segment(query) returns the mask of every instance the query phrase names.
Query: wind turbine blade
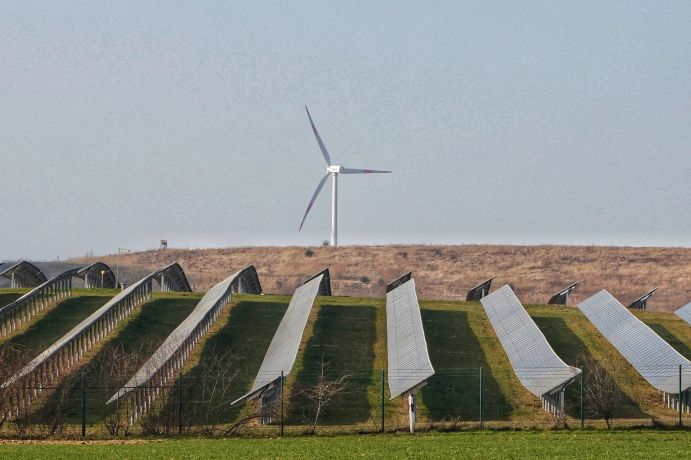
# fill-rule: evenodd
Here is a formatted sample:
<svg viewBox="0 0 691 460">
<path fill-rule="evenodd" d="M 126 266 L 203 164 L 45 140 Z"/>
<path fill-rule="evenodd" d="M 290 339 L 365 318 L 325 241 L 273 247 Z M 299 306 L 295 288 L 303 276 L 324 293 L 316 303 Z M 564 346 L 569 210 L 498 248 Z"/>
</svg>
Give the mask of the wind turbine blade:
<svg viewBox="0 0 691 460">
<path fill-rule="evenodd" d="M 328 152 L 315 126 L 312 119 L 307 106 L 305 106 L 310 123 L 313 131 L 318 143 L 323 156 L 327 164 L 327 166 L 331 166 L 331 160 Z"/>
<path fill-rule="evenodd" d="M 326 173 L 322 178 L 318 184 L 314 193 L 311 198 L 303 217 L 298 231 L 301 231 L 306 218 L 317 197 L 319 193 L 323 187 L 330 173 Z"/>
<path fill-rule="evenodd" d="M 384 173 L 392 173 L 392 171 L 379 170 L 363 169 L 341 167 L 340 171 L 338 172 L 341 174 L 363 174 Z"/>
</svg>

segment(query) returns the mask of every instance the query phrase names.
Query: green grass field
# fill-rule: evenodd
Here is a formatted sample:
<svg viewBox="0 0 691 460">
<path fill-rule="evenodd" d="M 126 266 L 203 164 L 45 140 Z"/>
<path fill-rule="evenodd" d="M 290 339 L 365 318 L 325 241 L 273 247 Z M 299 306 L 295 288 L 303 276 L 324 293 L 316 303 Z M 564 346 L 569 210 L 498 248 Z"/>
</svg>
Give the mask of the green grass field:
<svg viewBox="0 0 691 460">
<path fill-rule="evenodd" d="M 690 456 L 691 432 L 653 430 L 619 431 L 587 431 L 487 432 L 405 435 L 386 436 L 382 435 L 323 437 L 280 438 L 274 439 L 258 438 L 153 440 L 113 443 L 50 443 L 0 444 L 0 457 L 18 459 L 50 458 L 55 459 L 119 459 L 142 458 L 191 459 L 235 458 L 240 459 L 321 459 L 362 458 L 379 459 L 384 458 L 409 459 L 480 458 L 646 458 L 682 459 Z"/>
</svg>

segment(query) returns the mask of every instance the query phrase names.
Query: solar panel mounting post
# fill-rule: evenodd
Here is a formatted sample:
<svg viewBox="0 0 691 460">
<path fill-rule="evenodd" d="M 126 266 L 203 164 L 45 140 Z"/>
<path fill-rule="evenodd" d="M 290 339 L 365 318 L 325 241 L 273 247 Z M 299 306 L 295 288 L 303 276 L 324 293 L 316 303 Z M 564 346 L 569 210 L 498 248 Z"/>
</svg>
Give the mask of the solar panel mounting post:
<svg viewBox="0 0 691 460">
<path fill-rule="evenodd" d="M 409 429 L 410 433 L 415 433 L 416 411 L 416 391 L 411 391 L 408 396 L 409 416 Z"/>
<path fill-rule="evenodd" d="M 677 400 L 678 412 L 678 423 L 679 427 L 682 427 L 682 406 L 683 408 L 682 401 L 682 366 L 680 363 L 679 368 L 679 389 L 677 397 L 678 401 Z"/>
<path fill-rule="evenodd" d="M 584 429 L 584 366 L 580 366 L 581 372 L 579 377 L 580 385 L 580 397 L 579 401 L 580 407 L 580 427 Z"/>
<path fill-rule="evenodd" d="M 381 370 L 381 423 L 380 432 L 384 433 L 385 425 L 385 372 L 383 368 Z"/>
<path fill-rule="evenodd" d="M 280 433 L 282 437 L 284 434 L 284 372 L 285 371 L 281 370 L 280 383 L 280 387 L 281 409 L 281 418 Z"/>
<path fill-rule="evenodd" d="M 81 437 L 84 438 L 86 434 L 86 400 L 85 389 L 84 374 L 82 371 L 81 378 L 81 413 L 82 417 L 81 424 Z"/>
<path fill-rule="evenodd" d="M 483 427 L 483 372 L 483 367 L 480 367 L 479 372 L 479 407 L 480 429 L 484 428 Z"/>
</svg>

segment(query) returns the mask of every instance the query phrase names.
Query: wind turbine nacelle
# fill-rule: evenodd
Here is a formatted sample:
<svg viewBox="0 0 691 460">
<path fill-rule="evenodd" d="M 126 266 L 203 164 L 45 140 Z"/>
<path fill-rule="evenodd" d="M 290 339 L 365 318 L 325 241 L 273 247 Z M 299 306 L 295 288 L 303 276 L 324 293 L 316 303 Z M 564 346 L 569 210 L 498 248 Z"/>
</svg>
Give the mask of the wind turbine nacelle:
<svg viewBox="0 0 691 460">
<path fill-rule="evenodd" d="M 327 172 L 333 174 L 333 173 L 337 174 L 341 172 L 342 166 L 338 165 L 332 165 L 327 167 Z"/>
</svg>

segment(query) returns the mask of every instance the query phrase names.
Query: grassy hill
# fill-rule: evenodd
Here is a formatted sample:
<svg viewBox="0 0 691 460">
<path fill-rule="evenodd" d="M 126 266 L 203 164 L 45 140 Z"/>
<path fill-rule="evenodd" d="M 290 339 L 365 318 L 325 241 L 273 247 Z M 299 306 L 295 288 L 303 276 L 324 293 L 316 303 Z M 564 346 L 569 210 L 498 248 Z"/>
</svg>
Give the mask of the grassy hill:
<svg viewBox="0 0 691 460">
<path fill-rule="evenodd" d="M 419 393 L 418 409 L 421 421 L 476 425 L 480 415 L 480 367 L 483 371 L 483 419 L 488 425 L 548 426 L 551 418 L 541 410 L 539 400 L 525 390 L 514 375 L 507 358 L 479 302 L 423 300 L 421 312 L 431 358 L 436 373 Z M 308 322 L 296 364 L 285 385 L 285 411 L 288 424 L 303 425 L 312 419 L 314 406 L 301 391 L 315 384 L 324 366 L 327 379 L 346 375 L 348 386 L 324 412 L 321 423 L 333 426 L 356 425 L 362 430 L 377 430 L 381 408 L 381 370 L 386 368 L 386 324 L 384 299 L 351 297 L 319 297 Z M 181 409 L 186 423 L 199 424 L 232 423 L 250 412 L 251 405 L 230 408 L 229 402 L 245 393 L 251 386 L 270 341 L 290 299 L 287 295 L 237 295 L 204 339 L 196 347 L 183 372 L 181 383 L 173 383 L 173 395 L 160 413 L 174 416 Z M 138 309 L 85 358 L 56 389 L 48 393 L 34 409 L 33 420 L 42 420 L 61 403 L 67 423 L 80 422 L 80 374 L 86 373 L 88 423 L 98 427 L 110 411 L 104 403 L 196 305 L 201 294 L 155 293 L 154 299 Z M 653 418 L 673 418 L 676 413 L 663 406 L 661 398 L 575 308 L 529 305 L 528 310 L 559 356 L 570 365 L 580 366 L 587 357 L 597 360 L 613 378 L 622 396 L 613 413 L 623 423 L 642 423 Z M 36 354 L 109 298 L 105 292 L 76 290 L 74 297 L 58 304 L 0 346 L 22 347 Z M 684 356 L 691 357 L 691 328 L 676 316 L 666 312 L 635 312 Z M 405 402 L 401 399 L 389 400 L 386 387 L 384 405 L 387 428 L 402 427 L 408 422 Z M 579 416 L 579 387 L 577 382 L 567 390 L 567 418 L 574 424 Z"/>
<path fill-rule="evenodd" d="M 673 311 L 691 300 L 691 249 L 581 246 L 519 246 L 465 245 L 449 246 L 391 245 L 387 246 L 346 246 L 337 248 L 323 247 L 257 247 L 214 249 L 170 249 L 166 251 L 146 251 L 123 255 L 120 259 L 123 275 L 131 281 L 167 263 L 178 261 L 185 270 L 195 290 L 203 291 L 227 276 L 230 268 L 252 264 L 256 266 L 266 293 L 291 294 L 296 286 L 307 277 L 329 266 L 334 294 L 364 297 L 383 297 L 386 284 L 406 271 L 414 270 L 419 293 L 422 298 L 463 300 L 468 290 L 483 280 L 494 276 L 496 286 L 510 283 L 523 303 L 544 304 L 554 293 L 572 282 L 583 281 L 572 297 L 575 304 L 605 287 L 626 305 L 656 286 L 658 290 L 649 303 L 650 310 Z M 83 263 L 95 260 L 105 260 L 114 267 L 116 263 L 115 255 L 88 259 L 74 259 L 69 263 Z"/>
</svg>

